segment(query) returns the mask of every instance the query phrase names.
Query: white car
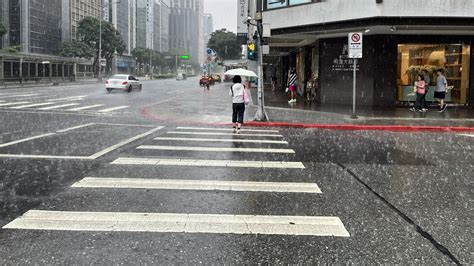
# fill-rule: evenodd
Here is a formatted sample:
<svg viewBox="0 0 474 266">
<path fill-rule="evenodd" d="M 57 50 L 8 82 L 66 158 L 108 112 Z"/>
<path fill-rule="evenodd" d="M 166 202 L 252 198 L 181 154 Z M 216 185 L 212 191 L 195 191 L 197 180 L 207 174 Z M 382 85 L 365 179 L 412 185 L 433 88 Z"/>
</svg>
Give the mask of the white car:
<svg viewBox="0 0 474 266">
<path fill-rule="evenodd" d="M 133 76 L 129 75 L 123 75 L 119 74 L 111 77 L 110 79 L 106 80 L 105 85 L 107 91 L 110 92 L 115 89 L 122 90 L 129 92 L 130 92 L 135 89 L 141 91 L 142 87 L 141 83 L 138 79 Z"/>
</svg>

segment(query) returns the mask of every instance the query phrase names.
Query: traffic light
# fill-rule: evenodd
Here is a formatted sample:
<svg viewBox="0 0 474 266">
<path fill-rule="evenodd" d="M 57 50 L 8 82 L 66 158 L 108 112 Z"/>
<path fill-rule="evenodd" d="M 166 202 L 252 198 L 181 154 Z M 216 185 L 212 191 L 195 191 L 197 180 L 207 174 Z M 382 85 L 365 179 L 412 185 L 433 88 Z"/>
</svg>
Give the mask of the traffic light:
<svg viewBox="0 0 474 266">
<path fill-rule="evenodd" d="M 257 52 L 256 45 L 253 43 L 249 43 L 247 46 L 247 58 L 250 60 L 257 60 Z"/>
</svg>

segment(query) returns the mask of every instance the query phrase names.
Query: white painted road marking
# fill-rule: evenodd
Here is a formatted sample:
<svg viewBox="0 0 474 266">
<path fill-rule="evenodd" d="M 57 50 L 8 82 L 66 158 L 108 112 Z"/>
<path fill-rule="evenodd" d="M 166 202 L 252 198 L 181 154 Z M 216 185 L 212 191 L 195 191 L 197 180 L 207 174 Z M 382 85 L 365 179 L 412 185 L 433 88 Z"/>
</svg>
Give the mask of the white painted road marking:
<svg viewBox="0 0 474 266">
<path fill-rule="evenodd" d="M 6 143 L 0 144 L 0 148 L 3 147 L 5 147 L 20 143 L 32 140 L 49 136 L 54 135 L 56 134 L 54 133 L 48 133 L 40 135 L 39 135 L 27 138 L 21 139 L 14 141 Z"/>
<path fill-rule="evenodd" d="M 14 109 L 18 109 L 34 107 L 49 105 L 53 105 L 57 103 L 51 102 L 47 102 L 45 103 L 40 103 L 25 105 L 10 107 L 10 108 Z"/>
<path fill-rule="evenodd" d="M 149 135 L 163 128 L 165 128 L 161 126 L 160 126 L 141 134 L 140 134 L 136 136 L 120 142 L 103 150 L 96 153 L 90 156 L 88 158 L 95 159 L 104 155 L 120 147 L 139 139 Z"/>
<path fill-rule="evenodd" d="M 178 146 L 169 146 L 147 145 L 141 145 L 135 149 L 150 150 L 155 150 L 178 151 L 189 151 L 212 152 L 234 152 L 257 153 L 286 153 L 293 154 L 296 152 L 292 149 L 276 149 L 254 148 L 231 148 L 209 147 L 200 147 Z"/>
<path fill-rule="evenodd" d="M 61 130 L 55 131 L 58 133 L 62 133 L 70 131 L 77 129 L 81 129 L 80 128 L 91 126 L 96 124 L 94 123 L 89 123 L 87 124 L 81 125 L 73 127 L 68 128 Z"/>
<path fill-rule="evenodd" d="M 84 100 L 83 98 L 87 97 L 89 95 L 81 95 L 77 96 L 73 96 L 62 98 L 48 100 L 51 101 L 64 101 L 62 100 L 69 101 L 75 101 Z"/>
<path fill-rule="evenodd" d="M 71 104 L 66 104 L 51 106 L 47 107 L 39 108 L 39 110 L 48 110 L 57 109 L 65 107 L 76 106 L 80 104 L 77 103 L 69 103 Z"/>
<path fill-rule="evenodd" d="M 167 92 L 167 94 L 170 94 L 178 92 L 180 90 L 175 90 Z"/>
<path fill-rule="evenodd" d="M 193 127 L 177 127 L 178 130 L 202 130 L 221 131 L 232 131 L 232 128 L 211 128 Z M 248 129 L 244 128 L 240 131 L 245 132 L 262 132 L 275 133 L 279 133 L 279 131 L 277 130 L 266 130 Z"/>
<path fill-rule="evenodd" d="M 170 131 L 166 133 L 168 134 L 172 134 L 191 135 L 204 135 L 223 136 L 244 136 L 263 137 L 283 137 L 282 135 L 272 134 L 247 134 L 243 133 L 239 134 L 232 133 L 212 132 L 195 132 L 175 131 Z"/>
<path fill-rule="evenodd" d="M 2 96 L 2 98 L 7 98 L 22 97 L 27 97 L 36 96 L 40 94 L 18 94 L 16 95 L 12 95 Z"/>
<path fill-rule="evenodd" d="M 474 137 L 474 134 L 457 134 L 461 136 Z"/>
<path fill-rule="evenodd" d="M 0 103 L 0 107 L 9 106 L 10 106 L 16 105 L 27 104 L 31 102 L 24 101 L 22 102 L 14 102 L 4 103 Z"/>
<path fill-rule="evenodd" d="M 183 190 L 208 190 L 231 191 L 267 192 L 292 193 L 322 193 L 316 183 L 277 182 L 263 182 L 241 181 L 227 181 L 205 180 L 187 180 L 165 179 L 152 179 L 130 178 L 113 178 L 87 177 L 72 185 L 72 187 L 79 188 L 123 188 L 146 189 L 160 189 Z"/>
<path fill-rule="evenodd" d="M 257 140 L 237 139 L 215 139 L 195 138 L 184 138 L 164 137 L 158 137 L 154 139 L 156 140 L 160 140 L 177 141 L 185 141 L 206 142 L 224 142 L 245 143 L 256 143 L 277 144 L 287 144 L 289 143 L 285 141 L 267 140 Z"/>
<path fill-rule="evenodd" d="M 97 105 L 92 105 L 81 107 L 76 108 L 68 109 L 68 111 L 79 111 L 84 110 L 91 109 L 99 107 L 104 106 L 104 104 L 95 104 Z"/>
<path fill-rule="evenodd" d="M 111 108 L 100 110 L 97 112 L 104 113 L 109 112 L 122 109 L 128 108 L 130 106 L 120 106 Z"/>
<path fill-rule="evenodd" d="M 304 165 L 300 162 L 269 161 L 246 161 L 224 160 L 204 160 L 182 159 L 139 158 L 127 158 L 121 157 L 111 162 L 111 164 L 122 165 L 144 165 L 167 166 L 186 166 L 209 167 L 232 167 L 255 168 L 272 168 L 295 169 L 305 169 Z"/>
<path fill-rule="evenodd" d="M 81 212 L 59 211 L 31 210 L 3 227 L 5 229 L 50 230 L 75 231 L 135 232 L 160 232 L 193 233 L 238 234 L 292 235 L 321 236 L 350 237 L 341 220 L 337 217 L 307 216 L 279 216 L 212 214 L 147 213 L 107 212 Z"/>
</svg>

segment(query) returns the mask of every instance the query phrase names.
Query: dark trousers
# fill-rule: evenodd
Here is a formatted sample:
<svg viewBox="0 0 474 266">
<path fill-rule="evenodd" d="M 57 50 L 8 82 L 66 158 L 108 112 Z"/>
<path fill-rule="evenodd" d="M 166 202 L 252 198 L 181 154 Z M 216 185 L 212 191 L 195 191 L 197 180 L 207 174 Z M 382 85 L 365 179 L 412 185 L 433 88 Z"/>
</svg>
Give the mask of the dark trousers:
<svg viewBox="0 0 474 266">
<path fill-rule="evenodd" d="M 426 109 L 427 109 L 428 105 L 426 101 L 426 95 L 428 94 L 428 90 L 426 88 L 425 90 L 425 94 L 423 96 L 423 100 L 422 98 L 423 103 L 422 107 Z"/>
<path fill-rule="evenodd" d="M 237 123 L 237 122 L 242 124 L 244 120 L 245 104 L 243 103 L 233 103 L 233 108 L 232 121 L 233 123 Z"/>
<path fill-rule="evenodd" d="M 415 107 L 416 109 L 420 109 L 424 108 L 425 104 L 425 94 L 418 94 L 417 92 L 416 97 L 416 102 Z"/>
</svg>

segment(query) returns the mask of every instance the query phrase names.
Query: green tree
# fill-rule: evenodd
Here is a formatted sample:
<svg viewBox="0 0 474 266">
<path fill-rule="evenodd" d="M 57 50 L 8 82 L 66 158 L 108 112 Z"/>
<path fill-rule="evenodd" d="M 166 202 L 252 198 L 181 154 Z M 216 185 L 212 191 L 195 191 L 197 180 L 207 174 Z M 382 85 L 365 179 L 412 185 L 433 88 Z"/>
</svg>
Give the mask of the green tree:
<svg viewBox="0 0 474 266">
<path fill-rule="evenodd" d="M 60 54 L 65 57 L 78 58 L 85 58 L 89 59 L 94 57 L 95 53 L 94 49 L 87 44 L 83 42 L 77 41 L 73 41 L 71 42 L 66 42 L 62 44 L 61 50 Z"/>
<path fill-rule="evenodd" d="M 240 59 L 241 50 L 240 46 L 237 41 L 237 36 L 233 32 L 229 32 L 225 29 L 220 29 L 222 30 L 217 30 L 211 34 L 211 37 L 208 43 L 208 47 L 212 49 L 216 52 L 218 57 L 222 57 L 225 60 Z"/>
<path fill-rule="evenodd" d="M 4 34 L 6 34 L 7 30 L 5 26 L 1 23 L 0 24 L 0 38 L 3 37 Z"/>
<path fill-rule="evenodd" d="M 106 58 L 109 66 L 115 54 L 122 55 L 125 50 L 125 45 L 119 33 L 115 28 L 111 22 L 102 21 L 102 47 L 101 58 Z M 97 18 L 87 17 L 79 22 L 77 34 L 78 34 L 78 40 L 79 40 L 95 50 L 95 54 L 94 67 L 97 68 L 98 67 L 97 63 L 99 55 L 99 44 L 100 22 Z"/>
<path fill-rule="evenodd" d="M 136 47 L 138 48 L 134 48 L 131 52 L 132 56 L 136 59 L 136 62 L 142 66 L 146 66 L 147 68 L 147 73 L 151 72 L 151 67 L 152 65 L 155 69 L 161 67 L 162 67 L 163 59 L 163 55 L 160 53 L 156 51 L 149 49 Z"/>
</svg>

